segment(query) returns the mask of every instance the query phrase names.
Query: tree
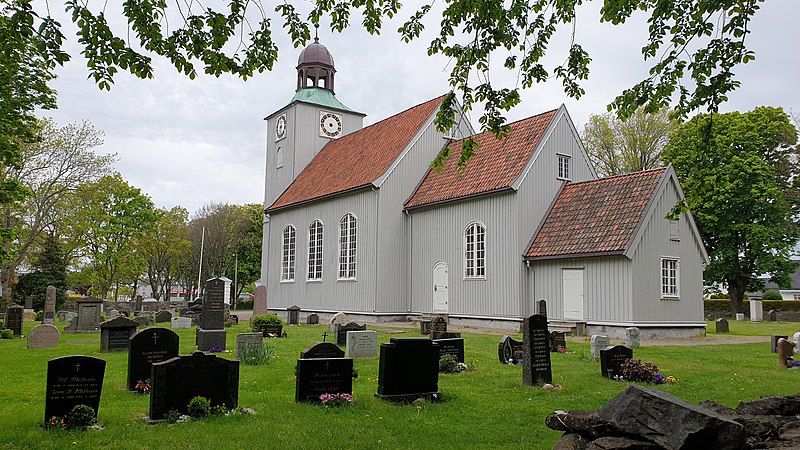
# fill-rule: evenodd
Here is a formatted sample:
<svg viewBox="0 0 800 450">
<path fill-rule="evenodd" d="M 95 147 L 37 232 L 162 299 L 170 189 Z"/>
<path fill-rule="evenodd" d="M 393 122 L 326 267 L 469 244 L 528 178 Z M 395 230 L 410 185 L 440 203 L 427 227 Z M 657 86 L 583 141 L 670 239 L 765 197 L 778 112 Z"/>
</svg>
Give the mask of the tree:
<svg viewBox="0 0 800 450">
<path fill-rule="evenodd" d="M 590 56 L 575 39 L 576 8 L 584 2 L 577 0 L 449 0 L 442 9 L 427 4 L 411 14 L 398 32 L 405 42 L 419 38 L 426 24 L 434 23 L 439 27 L 428 47 L 428 55 L 440 54 L 450 58 L 449 84 L 459 95 L 465 110 L 470 110 L 473 104 L 482 103 L 486 111 L 480 119 L 481 128 L 501 136 L 508 130 L 505 113 L 520 102 L 519 90 L 553 78 L 561 80 L 565 94 L 576 99 L 585 93 L 580 83 L 589 77 Z M 272 36 L 274 19 L 259 0 L 232 0 L 224 6 L 207 7 L 198 2 L 125 1 L 121 12 L 128 29 L 113 31 L 106 16 L 106 5 L 68 0 L 65 6 L 77 28 L 78 40 L 92 77 L 101 89 L 110 89 L 116 72 L 123 70 L 141 78 L 153 78 L 152 56 L 164 57 L 179 71 L 193 79 L 200 70 L 215 76 L 228 73 L 244 78 L 272 69 L 279 52 Z M 677 111 L 684 114 L 702 107 L 714 112 L 739 85 L 732 70 L 754 59 L 754 54 L 745 44 L 750 22 L 762 3 L 749 0 L 671 2 L 663 0 L 604 0 L 599 20 L 616 25 L 624 24 L 636 11 L 647 15 L 649 35 L 641 51 L 652 66 L 643 80 L 621 93 L 610 106 L 626 117 L 641 106 L 653 113 L 677 99 Z M 341 31 L 350 25 L 351 14 L 362 13 L 361 25 L 371 34 L 380 34 L 384 20 L 401 13 L 399 0 L 343 0 L 307 3 L 282 1 L 273 7 L 296 48 L 311 40 L 310 25 L 329 19 L 332 31 Z M 448 95 L 435 123 L 442 132 L 451 129 L 457 115 L 456 93 Z M 548 50 L 552 38 L 559 31 L 572 31 L 572 40 L 565 54 L 553 54 Z M 511 70 L 520 81 L 510 87 L 491 82 L 490 73 L 495 70 Z M 471 139 L 465 139 L 458 164 L 465 165 L 477 145 Z M 39 18 L 30 9 L 31 0 L 15 0 L 13 8 L 29 14 L 31 23 Z M 60 48 L 60 34 L 56 25 L 50 34 L 53 47 Z M 446 145 L 437 161 L 441 164 L 449 156 Z M 435 10 L 441 17 L 428 17 Z M 41 22 L 53 25 L 47 17 Z"/>
<path fill-rule="evenodd" d="M 81 183 L 91 182 L 110 172 L 116 155 L 97 155 L 93 149 L 102 144 L 102 134 L 88 121 L 58 127 L 50 118 L 38 121 L 35 142 L 20 146 L 20 165 L 7 169 L 7 175 L 25 187 L 28 193 L 24 201 L 17 208 L 5 208 L 3 222 L 10 225 L 14 232 L 13 239 L 2 244 L 10 252 L 2 267 L 3 294 L 9 297 L 12 293 L 12 283 L 18 268 L 25 261 L 31 247 L 45 230 L 56 232 L 57 224 L 68 210 L 66 204 Z"/>
<path fill-rule="evenodd" d="M 67 276 L 67 264 L 61 249 L 61 245 L 57 237 L 52 234 L 46 234 L 33 266 L 34 271 L 21 275 L 15 296 L 24 299 L 28 297 L 33 297 L 33 305 L 35 309 L 42 309 L 45 300 L 47 287 L 52 284 L 56 289 L 56 309 L 60 308 L 66 300 Z"/>
<path fill-rule="evenodd" d="M 235 297 L 237 298 L 244 288 L 259 279 L 260 275 L 263 232 L 263 207 L 259 204 L 246 204 L 237 207 L 235 226 L 237 230 L 238 241 L 235 247 L 236 267 L 229 267 L 226 273 L 227 277 L 238 282 L 235 288 Z"/>
<path fill-rule="evenodd" d="M 660 154 L 667 142 L 669 134 L 675 125 L 666 107 L 654 113 L 647 113 L 640 107 L 631 117 L 623 120 L 610 113 L 591 115 L 584 129 L 583 140 L 587 151 L 595 167 L 602 176 L 610 176 L 645 170 L 661 166 Z"/>
<path fill-rule="evenodd" d="M 130 185 L 118 174 L 101 177 L 97 182 L 82 184 L 78 189 L 72 207 L 73 212 L 71 216 L 72 228 L 81 244 L 80 253 L 91 270 L 91 291 L 101 298 L 106 298 L 111 288 L 140 275 L 144 271 L 142 256 L 135 245 L 143 235 L 152 229 L 157 219 L 155 208 L 151 200 L 137 188 Z"/>
<path fill-rule="evenodd" d="M 191 243 L 189 237 L 187 221 L 188 213 L 186 209 L 181 207 L 175 207 L 170 210 L 158 210 L 155 226 L 140 237 L 138 247 L 142 253 L 146 266 L 148 281 L 152 290 L 154 298 L 158 300 L 162 298 L 168 300 L 171 288 L 174 281 L 173 274 L 179 260 L 187 256 Z"/>
<path fill-rule="evenodd" d="M 779 284 L 785 284 L 795 267 L 790 258 L 800 234 L 797 197 L 792 195 L 791 186 L 800 174 L 800 167 L 788 162 L 797 156 L 797 131 L 781 108 L 759 107 L 750 112 L 707 115 L 699 115 L 677 127 L 662 155 L 665 162 L 673 164 L 685 191 L 685 205 L 691 210 L 711 260 L 704 272 L 706 283 L 723 282 L 728 285 L 732 309 L 741 313 L 743 296 L 747 290 L 761 290 L 764 284 L 757 276 L 767 273 Z"/>
</svg>

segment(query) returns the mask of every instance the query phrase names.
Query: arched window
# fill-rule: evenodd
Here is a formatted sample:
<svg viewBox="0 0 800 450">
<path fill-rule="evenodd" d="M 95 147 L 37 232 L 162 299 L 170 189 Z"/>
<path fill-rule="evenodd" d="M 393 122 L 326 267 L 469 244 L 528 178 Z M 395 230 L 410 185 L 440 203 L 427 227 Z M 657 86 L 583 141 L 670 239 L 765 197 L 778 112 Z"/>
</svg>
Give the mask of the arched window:
<svg viewBox="0 0 800 450">
<path fill-rule="evenodd" d="M 340 230 L 339 261 L 339 279 L 356 279 L 356 248 L 357 226 L 357 219 L 353 214 L 347 213 L 341 218 L 339 226 Z"/>
<path fill-rule="evenodd" d="M 282 262 L 281 281 L 294 281 L 295 277 L 295 259 L 296 237 L 296 230 L 294 226 L 289 225 L 284 228 L 283 234 L 282 251 Z"/>
<path fill-rule="evenodd" d="M 323 224 L 319 220 L 315 220 L 309 225 L 308 269 L 307 280 L 322 280 L 323 256 Z"/>
<path fill-rule="evenodd" d="M 276 154 L 276 168 L 282 168 L 284 164 L 284 153 L 282 147 L 278 147 Z"/>
<path fill-rule="evenodd" d="M 465 278 L 485 278 L 486 274 L 485 226 L 477 222 L 473 222 L 466 227 L 464 234 Z"/>
</svg>

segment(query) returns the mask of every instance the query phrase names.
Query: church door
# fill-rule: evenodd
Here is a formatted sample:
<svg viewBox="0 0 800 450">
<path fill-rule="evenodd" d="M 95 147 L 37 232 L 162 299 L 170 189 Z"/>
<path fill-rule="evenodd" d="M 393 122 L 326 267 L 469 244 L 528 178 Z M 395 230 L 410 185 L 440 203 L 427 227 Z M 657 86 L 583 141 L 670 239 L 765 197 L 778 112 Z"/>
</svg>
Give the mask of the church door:
<svg viewBox="0 0 800 450">
<path fill-rule="evenodd" d="M 440 313 L 448 313 L 448 266 L 446 262 L 440 261 L 434 264 L 433 269 L 433 312 Z"/>
<path fill-rule="evenodd" d="M 584 315 L 583 311 L 584 307 L 584 300 L 583 269 L 562 269 L 563 315 L 564 319 L 571 319 L 582 320 Z"/>
</svg>

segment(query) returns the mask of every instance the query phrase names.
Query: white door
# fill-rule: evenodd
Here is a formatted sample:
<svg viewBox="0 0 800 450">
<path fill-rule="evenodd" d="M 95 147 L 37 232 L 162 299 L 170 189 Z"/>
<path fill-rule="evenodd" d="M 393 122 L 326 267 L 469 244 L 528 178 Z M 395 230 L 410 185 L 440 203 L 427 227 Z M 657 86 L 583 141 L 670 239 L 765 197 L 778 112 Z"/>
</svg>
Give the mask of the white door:
<svg viewBox="0 0 800 450">
<path fill-rule="evenodd" d="M 433 312 L 444 313 L 448 313 L 448 266 L 446 262 L 440 261 L 433 265 Z"/>
<path fill-rule="evenodd" d="M 564 319 L 573 319 L 582 320 L 584 317 L 583 311 L 584 305 L 584 294 L 583 269 L 562 269 L 562 276 L 563 310 L 563 315 Z"/>
</svg>

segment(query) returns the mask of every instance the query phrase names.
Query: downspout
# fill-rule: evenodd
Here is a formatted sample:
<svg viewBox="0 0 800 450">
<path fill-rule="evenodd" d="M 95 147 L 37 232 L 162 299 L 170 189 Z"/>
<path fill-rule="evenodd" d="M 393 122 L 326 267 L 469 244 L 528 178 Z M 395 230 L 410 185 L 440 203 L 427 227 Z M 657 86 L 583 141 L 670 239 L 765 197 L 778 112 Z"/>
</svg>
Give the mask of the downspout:
<svg viewBox="0 0 800 450">
<path fill-rule="evenodd" d="M 408 235 L 406 252 L 407 262 L 407 277 L 408 275 L 407 285 L 408 289 L 405 301 L 407 302 L 407 312 L 410 314 L 412 310 L 413 286 L 413 217 L 408 210 L 404 210 L 404 213 L 409 219 L 407 230 Z"/>
</svg>

